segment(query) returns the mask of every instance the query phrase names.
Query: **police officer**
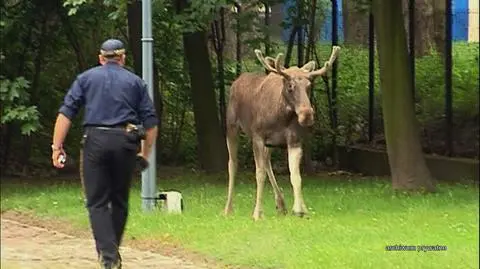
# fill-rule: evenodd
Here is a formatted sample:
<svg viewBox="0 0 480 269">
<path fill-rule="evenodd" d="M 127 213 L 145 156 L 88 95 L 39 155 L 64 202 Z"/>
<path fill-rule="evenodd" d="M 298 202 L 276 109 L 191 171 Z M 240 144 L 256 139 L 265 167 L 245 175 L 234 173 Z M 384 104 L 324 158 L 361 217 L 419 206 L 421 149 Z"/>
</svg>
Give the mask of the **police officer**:
<svg viewBox="0 0 480 269">
<path fill-rule="evenodd" d="M 52 149 L 52 160 L 54 167 L 63 168 L 66 155 L 63 144 L 73 119 L 81 107 L 85 107 L 83 124 L 84 128 L 83 145 L 83 181 L 89 218 L 99 258 L 102 268 L 121 268 L 121 258 L 118 250 L 121 242 L 128 215 L 128 203 L 130 187 L 137 159 L 144 161 L 148 160 L 152 145 L 157 138 L 157 125 L 158 121 L 152 101 L 148 94 L 146 85 L 143 80 L 123 67 L 125 63 L 125 48 L 121 41 L 114 39 L 108 39 L 101 46 L 99 58 L 100 65 L 92 68 L 78 75 L 69 90 L 59 111 L 54 130 Z M 144 137 L 138 135 L 142 125 L 146 131 Z"/>
</svg>

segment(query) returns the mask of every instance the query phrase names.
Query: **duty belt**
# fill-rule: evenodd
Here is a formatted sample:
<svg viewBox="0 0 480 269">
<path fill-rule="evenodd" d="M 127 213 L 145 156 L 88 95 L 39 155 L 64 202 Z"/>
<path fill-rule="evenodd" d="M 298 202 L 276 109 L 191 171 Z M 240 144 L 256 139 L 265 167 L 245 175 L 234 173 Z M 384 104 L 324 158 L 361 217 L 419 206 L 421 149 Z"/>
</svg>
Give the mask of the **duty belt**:
<svg viewBox="0 0 480 269">
<path fill-rule="evenodd" d="M 97 129 L 102 130 L 112 130 L 125 131 L 126 129 L 126 127 L 119 127 L 121 126 L 117 127 L 103 126 L 88 126 L 87 128 Z"/>
<path fill-rule="evenodd" d="M 130 123 L 123 126 L 122 125 L 112 126 L 108 126 L 94 125 L 86 126 L 85 130 L 92 129 L 119 131 L 125 132 L 130 136 L 135 136 L 131 138 L 133 139 L 131 140 L 139 141 L 145 139 L 146 133 L 144 127 L 140 125 L 135 125 Z"/>
<path fill-rule="evenodd" d="M 86 126 L 86 129 L 94 129 L 105 130 L 122 131 L 131 132 L 135 130 L 137 130 L 138 127 L 136 125 L 132 124 L 128 124 L 124 125 L 116 125 L 112 126 L 96 125 L 92 125 Z"/>
</svg>

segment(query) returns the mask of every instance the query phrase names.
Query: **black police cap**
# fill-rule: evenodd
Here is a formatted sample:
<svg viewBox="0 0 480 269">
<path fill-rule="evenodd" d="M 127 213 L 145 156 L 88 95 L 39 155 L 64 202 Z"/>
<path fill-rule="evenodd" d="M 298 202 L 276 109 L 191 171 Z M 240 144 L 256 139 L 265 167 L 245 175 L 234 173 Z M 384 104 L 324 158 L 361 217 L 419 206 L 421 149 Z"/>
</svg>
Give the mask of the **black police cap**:
<svg viewBox="0 0 480 269">
<path fill-rule="evenodd" d="M 108 57 L 117 56 L 121 55 L 125 53 L 125 48 L 123 42 L 117 39 L 109 39 L 102 43 L 100 50 L 101 55 Z"/>
</svg>

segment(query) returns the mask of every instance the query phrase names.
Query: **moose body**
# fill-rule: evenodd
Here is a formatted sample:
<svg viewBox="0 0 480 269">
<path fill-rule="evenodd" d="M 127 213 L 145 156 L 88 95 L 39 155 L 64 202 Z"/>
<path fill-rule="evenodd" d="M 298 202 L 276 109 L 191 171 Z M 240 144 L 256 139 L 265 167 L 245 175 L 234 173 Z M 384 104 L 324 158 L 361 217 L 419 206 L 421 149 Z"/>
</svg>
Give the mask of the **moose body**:
<svg viewBox="0 0 480 269">
<path fill-rule="evenodd" d="M 283 93 L 270 85 L 277 84 L 280 88 L 283 82 L 283 78 L 273 73 L 266 75 L 251 73 L 244 73 L 232 84 L 229 103 L 227 110 L 227 126 L 236 131 L 238 127 L 251 138 L 262 139 L 266 146 L 284 146 L 290 143 L 298 143 L 300 140 L 300 135 L 303 131 L 304 127 L 299 124 L 295 113 L 289 106 L 282 95 Z"/>
<path fill-rule="evenodd" d="M 336 58 L 339 48 L 335 46 L 329 61 L 319 70 L 313 71 L 316 63 L 312 61 L 301 67 L 293 67 L 286 69 L 281 66 L 282 53 L 278 55 L 276 59 L 269 57 L 264 58 L 259 50 L 255 50 L 258 59 L 269 72 L 268 74 L 246 73 L 241 74 L 232 84 L 226 113 L 227 129 L 227 146 L 229 154 L 228 170 L 229 174 L 228 195 L 224 214 L 229 214 L 233 208 L 233 190 L 237 166 L 237 137 L 240 130 L 247 134 L 252 142 L 256 168 L 257 193 L 253 217 L 256 221 L 261 218 L 263 213 L 262 200 L 265 179 L 267 175 L 273 188 L 278 212 L 286 215 L 284 198 L 277 184 L 271 165 L 271 146 L 286 147 L 288 151 L 288 159 L 291 183 L 293 188 L 294 195 L 293 214 L 301 216 L 309 212 L 303 200 L 301 189 L 300 163 L 302 155 L 302 139 L 308 127 L 314 123 L 314 112 L 309 99 L 313 79 L 326 73 Z"/>
</svg>

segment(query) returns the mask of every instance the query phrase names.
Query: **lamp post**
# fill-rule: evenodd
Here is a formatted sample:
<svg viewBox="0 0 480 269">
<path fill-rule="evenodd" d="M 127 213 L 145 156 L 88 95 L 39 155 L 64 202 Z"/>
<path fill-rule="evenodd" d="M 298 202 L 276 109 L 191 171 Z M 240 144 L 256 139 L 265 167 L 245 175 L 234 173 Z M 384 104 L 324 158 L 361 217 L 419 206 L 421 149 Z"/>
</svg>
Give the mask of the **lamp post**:
<svg viewBox="0 0 480 269">
<path fill-rule="evenodd" d="M 152 75 L 153 65 L 152 52 L 153 48 L 152 25 L 151 4 L 151 0 L 142 0 L 142 18 L 143 22 L 142 29 L 142 40 L 141 38 L 142 46 L 142 77 L 147 85 L 149 97 L 154 101 L 153 90 L 153 73 Z M 145 211 L 150 211 L 154 208 L 156 183 L 156 148 L 155 143 L 152 146 L 152 151 L 148 161 L 150 165 L 142 173 L 142 188 L 141 192 L 142 202 L 142 209 Z"/>
</svg>

